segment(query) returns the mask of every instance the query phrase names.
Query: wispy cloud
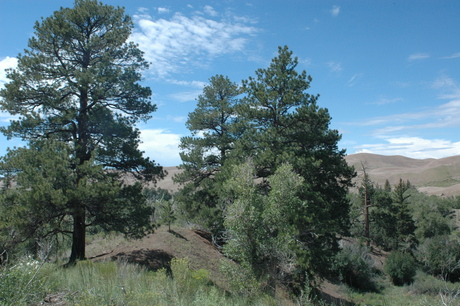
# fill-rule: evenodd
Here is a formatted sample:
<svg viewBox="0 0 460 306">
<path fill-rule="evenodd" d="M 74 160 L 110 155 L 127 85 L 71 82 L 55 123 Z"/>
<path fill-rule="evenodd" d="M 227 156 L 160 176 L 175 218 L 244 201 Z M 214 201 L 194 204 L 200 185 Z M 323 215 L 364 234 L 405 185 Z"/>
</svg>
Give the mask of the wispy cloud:
<svg viewBox="0 0 460 306">
<path fill-rule="evenodd" d="M 308 67 L 309 66 L 313 63 L 312 62 L 311 58 L 300 58 L 299 61 L 301 64 Z"/>
<path fill-rule="evenodd" d="M 165 79 L 168 83 L 196 89 L 192 90 L 179 91 L 169 95 L 169 97 L 176 101 L 181 102 L 187 102 L 196 100 L 199 95 L 203 93 L 202 92 L 203 88 L 208 84 L 206 82 L 198 81 L 189 81 L 170 79 Z"/>
<path fill-rule="evenodd" d="M 350 125 L 361 126 L 384 126 L 370 131 L 371 134 L 375 136 L 390 135 L 396 132 L 405 132 L 417 130 L 442 128 L 453 127 L 460 127 L 460 100 L 454 100 L 432 108 L 418 112 L 396 114 L 392 115 L 373 118 L 359 122 L 350 123 Z"/>
<path fill-rule="evenodd" d="M 431 56 L 427 53 L 415 53 L 417 54 L 412 54 L 408 57 L 408 61 L 413 61 L 425 59 L 430 57 Z"/>
<path fill-rule="evenodd" d="M 416 112 L 410 112 L 395 114 L 387 116 L 377 117 L 372 118 L 359 122 L 349 123 L 353 125 L 367 126 L 390 125 L 373 131 L 375 135 L 388 134 L 386 133 L 403 130 L 409 130 L 433 128 L 460 127 L 460 86 L 455 80 L 448 76 L 442 75 L 432 82 L 431 87 L 439 91 L 438 99 L 450 100 L 447 102 L 431 108 Z M 373 104 L 385 104 L 403 101 L 401 97 L 395 98 L 381 98 Z"/>
<path fill-rule="evenodd" d="M 381 105 L 393 104 L 394 103 L 403 101 L 404 99 L 399 97 L 395 98 L 388 98 L 382 97 L 375 101 L 370 103 L 370 104 Z"/>
<path fill-rule="evenodd" d="M 330 12 L 333 17 L 337 17 L 339 15 L 340 11 L 340 7 L 336 5 L 333 5 L 332 10 L 331 8 Z"/>
<path fill-rule="evenodd" d="M 445 99 L 460 100 L 460 86 L 455 80 L 450 77 L 445 75 L 442 75 L 436 79 L 432 84 L 432 87 L 441 91 L 440 95 L 439 96 L 440 99 Z"/>
<path fill-rule="evenodd" d="M 356 149 L 356 153 L 371 153 L 385 155 L 401 155 L 413 158 L 423 159 L 424 158 L 442 158 L 447 156 L 460 155 L 460 142 L 454 142 L 442 139 L 426 139 L 418 137 L 396 137 L 394 138 L 389 138 L 383 139 L 384 143 L 358 145 L 354 147 Z"/>
<path fill-rule="evenodd" d="M 185 123 L 187 121 L 187 117 L 185 116 L 172 116 L 168 115 L 167 118 L 167 120 L 172 121 L 178 123 Z"/>
<path fill-rule="evenodd" d="M 173 84 L 177 85 L 193 87 L 202 89 L 203 87 L 207 85 L 207 83 L 206 82 L 198 81 L 187 81 L 171 79 L 166 79 L 167 82 Z"/>
<path fill-rule="evenodd" d="M 144 157 L 145 156 L 149 157 L 164 166 L 178 166 L 181 162 L 179 154 L 179 149 L 180 139 L 181 135 L 171 133 L 167 130 L 161 129 L 145 129 L 141 131 L 140 137 L 142 142 L 139 147 L 140 150 L 145 151 Z"/>
<path fill-rule="evenodd" d="M 183 103 L 184 102 L 188 102 L 196 100 L 201 93 L 202 95 L 202 90 L 196 90 L 192 91 L 187 91 L 179 92 L 169 95 L 173 100 Z"/>
<path fill-rule="evenodd" d="M 170 13 L 171 10 L 167 8 L 162 7 L 158 7 L 157 10 L 159 14 L 165 14 Z"/>
<path fill-rule="evenodd" d="M 449 59 L 460 58 L 460 52 L 456 53 L 455 53 L 449 56 L 443 57 L 441 58 L 445 59 Z"/>
<path fill-rule="evenodd" d="M 356 85 L 356 83 L 365 75 L 362 73 L 357 73 L 353 75 L 347 82 L 347 86 L 352 87 Z"/>
<path fill-rule="evenodd" d="M 377 143 L 354 146 L 357 152 L 365 152 L 388 155 L 402 155 L 415 158 L 438 158 L 460 154 L 460 143 L 453 140 L 447 140 L 437 137 L 430 139 L 425 135 L 440 135 L 453 129 L 460 128 L 460 86 L 456 81 L 448 76 L 443 75 L 439 77 L 432 83 L 431 87 L 436 90 L 440 91 L 439 98 L 444 99 L 448 101 L 439 105 L 419 111 L 395 114 L 388 116 L 377 117 L 357 123 L 350 123 L 350 125 L 365 126 L 367 133 L 375 139 L 377 139 Z M 393 103 L 402 101 L 402 98 L 382 98 L 377 101 L 380 104 Z"/>
<path fill-rule="evenodd" d="M 234 18 L 228 19 L 207 18 L 199 14 L 189 17 L 176 12 L 170 19 L 159 18 L 155 20 L 150 16 L 143 14 L 135 15 L 134 19 L 138 27 L 132 35 L 131 40 L 139 44 L 140 49 L 144 51 L 146 59 L 152 63 L 151 70 L 157 77 L 166 77 L 171 74 L 179 71 L 183 72 L 194 67 L 206 66 L 214 58 L 226 54 L 244 52 L 250 38 L 257 33 L 258 29 Z M 205 13 L 214 18 L 216 13 L 212 7 L 205 7 Z"/>
<path fill-rule="evenodd" d="M 218 14 L 214 9 L 212 6 L 206 5 L 203 10 L 204 12 L 205 13 L 213 17 L 219 16 L 218 15 Z"/>
<path fill-rule="evenodd" d="M 327 63 L 326 63 L 329 68 L 331 72 L 336 73 L 343 71 L 342 64 L 338 62 L 331 61 Z"/>
</svg>

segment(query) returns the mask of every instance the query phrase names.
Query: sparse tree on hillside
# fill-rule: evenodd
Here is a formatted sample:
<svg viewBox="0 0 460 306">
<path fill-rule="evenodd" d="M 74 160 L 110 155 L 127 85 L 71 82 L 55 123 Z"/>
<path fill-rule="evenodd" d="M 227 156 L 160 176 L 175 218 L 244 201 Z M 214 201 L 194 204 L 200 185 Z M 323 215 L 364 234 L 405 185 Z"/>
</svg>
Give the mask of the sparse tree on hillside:
<svg viewBox="0 0 460 306">
<path fill-rule="evenodd" d="M 73 8 L 62 8 L 49 17 L 35 24 L 35 34 L 29 41 L 29 48 L 18 57 L 18 67 L 7 74 L 10 81 L 0 93 L 0 109 L 19 117 L 1 131 L 8 137 L 20 137 L 24 140 L 46 139 L 60 142 L 59 149 L 68 153 L 68 167 L 74 178 L 75 186 L 85 185 L 89 181 L 119 180 L 114 170 L 93 177 L 88 175 L 87 169 L 97 167 L 136 173 L 136 177 L 154 181 L 164 175 L 162 168 L 143 156 L 139 148 L 139 130 L 134 127 L 138 121 L 148 119 L 156 107 L 150 100 L 151 89 L 140 85 L 141 71 L 149 67 L 138 47 L 127 41 L 133 26 L 131 19 L 123 10 L 91 0 L 76 0 Z M 82 194 L 66 202 L 66 214 L 71 217 L 73 242 L 69 263 L 85 258 L 85 239 L 86 227 L 91 224 L 89 214 L 93 208 Z M 123 186 L 117 191 L 124 196 L 132 196 L 133 186 Z M 113 196 L 104 198 L 98 205 L 109 204 Z M 129 212 L 137 207 L 124 207 Z M 14 155 L 21 154 L 26 151 L 15 151 Z M 42 204 L 51 205 L 46 201 Z M 19 168 L 18 172 L 26 170 Z M 34 150 L 32 143 L 30 149 Z"/>
<path fill-rule="evenodd" d="M 409 208 L 408 200 L 411 194 L 406 194 L 410 187 L 410 182 L 405 183 L 401 178 L 400 182 L 394 186 L 393 194 L 393 201 L 394 211 L 396 222 L 396 233 L 398 242 L 400 247 L 408 248 L 412 248 L 416 246 L 417 242 L 415 236 L 415 231 L 416 227 Z"/>
<path fill-rule="evenodd" d="M 412 213 L 409 208 L 409 204 L 408 200 L 410 196 L 408 192 L 408 184 L 401 180 L 398 184 L 394 186 L 393 190 L 386 184 L 386 188 L 377 188 L 372 198 L 373 206 L 370 214 L 370 218 L 373 225 L 371 229 L 371 235 L 373 242 L 387 250 L 395 250 L 400 249 L 407 250 L 415 247 L 417 243 L 415 236 L 415 230 L 416 228 Z"/>
<path fill-rule="evenodd" d="M 218 177 L 219 173 L 229 154 L 233 150 L 235 141 L 239 136 L 235 126 L 238 120 L 234 109 L 241 91 L 238 85 L 230 81 L 228 77 L 217 75 L 210 78 L 209 85 L 204 86 L 203 93 L 199 96 L 196 109 L 190 113 L 186 124 L 188 129 L 192 132 L 192 136 L 182 138 L 180 146 L 182 163 L 179 168 L 184 171 L 174 176 L 174 181 L 181 184 L 182 188 L 176 198 L 182 205 L 189 217 L 199 219 L 215 230 L 221 230 L 222 219 L 221 212 L 215 211 L 218 203 L 218 190 L 221 183 Z"/>
<path fill-rule="evenodd" d="M 363 177 L 361 185 L 359 189 L 363 202 L 364 227 L 364 236 L 366 240 L 367 246 L 369 246 L 371 237 L 370 236 L 370 221 L 369 210 L 372 206 L 372 198 L 374 191 L 374 187 L 372 182 L 369 176 L 363 163 L 361 163 L 363 173 Z"/>
<path fill-rule="evenodd" d="M 176 215 L 175 211 L 174 204 L 175 203 L 173 199 L 169 200 L 159 200 L 159 206 L 161 222 L 168 225 L 168 231 L 171 232 L 171 225 L 176 219 Z"/>
</svg>

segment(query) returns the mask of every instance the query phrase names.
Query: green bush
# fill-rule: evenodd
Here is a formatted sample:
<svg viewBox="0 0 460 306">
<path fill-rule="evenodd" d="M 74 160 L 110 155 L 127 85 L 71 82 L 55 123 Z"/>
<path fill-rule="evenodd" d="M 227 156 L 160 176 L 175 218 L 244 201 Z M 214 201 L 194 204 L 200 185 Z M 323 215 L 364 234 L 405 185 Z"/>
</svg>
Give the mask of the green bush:
<svg viewBox="0 0 460 306">
<path fill-rule="evenodd" d="M 38 299 L 40 299 L 45 291 L 45 279 L 43 275 L 38 272 L 40 272 L 41 264 L 30 257 L 26 257 L 14 265 L 9 267 L 0 267 L 0 305 L 12 305 L 27 304 Z"/>
<path fill-rule="evenodd" d="M 424 266 L 424 270 L 428 273 L 437 277 L 454 282 L 460 281 L 460 243 L 455 238 L 451 238 L 448 236 L 435 236 L 424 241 L 424 242 L 418 249 L 417 256 L 419 260 Z"/>
<path fill-rule="evenodd" d="M 248 296 L 250 297 L 259 295 L 261 292 L 260 284 L 257 279 L 253 272 L 252 268 L 245 263 L 237 264 L 233 262 L 225 261 L 221 261 L 221 265 L 220 268 L 222 272 L 226 277 L 228 281 L 229 287 L 231 293 L 237 295 Z"/>
<path fill-rule="evenodd" d="M 353 288 L 365 291 L 372 291 L 377 290 L 373 279 L 375 276 L 374 261 L 369 255 L 368 249 L 366 246 L 356 245 L 346 245 L 336 256 L 335 270 L 337 271 L 341 280 Z"/>
<path fill-rule="evenodd" d="M 405 284 L 411 284 L 414 280 L 416 273 L 416 263 L 414 258 L 409 253 L 398 251 L 391 253 L 387 260 L 384 268 L 386 273 L 389 275 L 394 285 L 401 286 Z"/>
<path fill-rule="evenodd" d="M 429 275 L 422 271 L 418 271 L 416 275 L 415 279 L 409 290 L 413 293 L 419 295 L 427 295 L 436 296 L 440 294 L 449 295 L 454 295 L 458 292 L 460 292 L 460 287 L 458 283 L 456 284 L 444 281 L 431 275 Z"/>
</svg>

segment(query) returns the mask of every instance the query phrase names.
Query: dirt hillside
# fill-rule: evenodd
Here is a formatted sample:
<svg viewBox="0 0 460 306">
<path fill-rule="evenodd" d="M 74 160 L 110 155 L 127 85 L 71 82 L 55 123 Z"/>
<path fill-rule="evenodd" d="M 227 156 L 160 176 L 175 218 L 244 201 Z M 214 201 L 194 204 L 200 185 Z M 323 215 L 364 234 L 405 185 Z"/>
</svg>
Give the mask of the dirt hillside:
<svg viewBox="0 0 460 306">
<path fill-rule="evenodd" d="M 219 269 L 221 260 L 227 260 L 213 244 L 209 233 L 199 230 L 192 230 L 184 228 L 172 227 L 169 233 L 167 226 L 162 226 L 153 233 L 139 240 L 128 240 L 124 239 L 119 236 L 99 238 L 89 243 L 87 247 L 87 256 L 95 260 L 114 260 L 118 259 L 139 264 L 152 270 L 164 268 L 169 269 L 171 258 L 189 258 L 191 269 L 207 269 L 210 273 L 210 277 L 213 282 L 220 287 L 225 288 L 228 286 L 223 279 Z"/>
<path fill-rule="evenodd" d="M 429 194 L 447 196 L 453 196 L 460 195 L 460 156 L 455 156 L 439 159 L 414 159 L 401 156 L 385 156 L 373 154 L 361 153 L 346 156 L 345 158 L 349 165 L 354 166 L 358 174 L 357 180 L 361 180 L 363 173 L 362 169 L 363 165 L 372 180 L 380 185 L 384 185 L 386 178 L 393 185 L 398 183 L 400 178 L 404 180 L 408 180 L 422 192 Z"/>
<path fill-rule="evenodd" d="M 172 227 L 171 233 L 166 226 L 162 226 L 153 233 L 139 240 L 127 240 L 119 236 L 100 237 L 88 243 L 87 248 L 87 257 L 94 261 L 123 260 L 140 265 L 154 271 L 163 268 L 170 269 L 170 263 L 172 258 L 189 258 L 190 268 L 196 270 L 201 269 L 205 269 L 209 271 L 211 281 L 219 287 L 228 290 L 228 284 L 220 269 L 221 261 L 231 261 L 219 252 L 221 251 L 212 243 L 210 234 L 204 231 L 177 227 Z M 329 303 L 335 303 L 338 305 L 346 305 L 346 295 L 340 287 L 325 280 L 320 286 L 322 298 Z M 286 299 L 284 305 L 293 305 L 290 301 Z"/>
</svg>

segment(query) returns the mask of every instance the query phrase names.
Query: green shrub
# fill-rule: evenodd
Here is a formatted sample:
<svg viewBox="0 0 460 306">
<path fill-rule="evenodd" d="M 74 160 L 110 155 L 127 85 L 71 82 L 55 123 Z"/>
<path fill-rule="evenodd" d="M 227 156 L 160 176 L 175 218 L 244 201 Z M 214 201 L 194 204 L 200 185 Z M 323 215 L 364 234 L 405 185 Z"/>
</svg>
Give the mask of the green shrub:
<svg viewBox="0 0 460 306">
<path fill-rule="evenodd" d="M 454 282 L 460 281 L 460 243 L 455 238 L 451 238 L 448 236 L 436 236 L 425 241 L 418 249 L 417 256 L 420 262 L 422 262 L 424 266 L 424 270 L 428 273 L 437 277 Z"/>
<path fill-rule="evenodd" d="M 260 284 L 257 280 L 251 267 L 244 263 L 238 264 L 232 262 L 226 261 L 221 261 L 221 270 L 227 278 L 230 290 L 233 294 L 247 296 L 255 296 L 259 295 L 261 291 Z"/>
<path fill-rule="evenodd" d="M 418 271 L 414 281 L 410 287 L 410 292 L 419 295 L 427 295 L 436 296 L 440 294 L 453 295 L 460 291 L 460 287 L 458 283 L 456 284 L 444 281 L 431 275 L 429 275 L 422 271 Z"/>
<path fill-rule="evenodd" d="M 414 280 L 416 273 L 416 263 L 414 258 L 409 253 L 398 251 L 391 253 L 387 260 L 384 268 L 386 273 L 389 275 L 394 285 L 401 286 L 405 284 L 411 284 Z"/>
<path fill-rule="evenodd" d="M 40 262 L 35 260 L 30 257 L 26 257 L 13 266 L 7 267 L 0 267 L 0 305 L 9 305 L 28 304 L 41 298 L 45 291 L 45 277 L 39 273 L 41 266 Z"/>
<path fill-rule="evenodd" d="M 335 268 L 339 275 L 339 278 L 348 285 L 356 289 L 367 291 L 377 290 L 373 279 L 375 276 L 374 261 L 369 255 L 368 249 L 366 246 L 356 245 L 347 245 L 337 254 L 336 259 Z"/>
</svg>

